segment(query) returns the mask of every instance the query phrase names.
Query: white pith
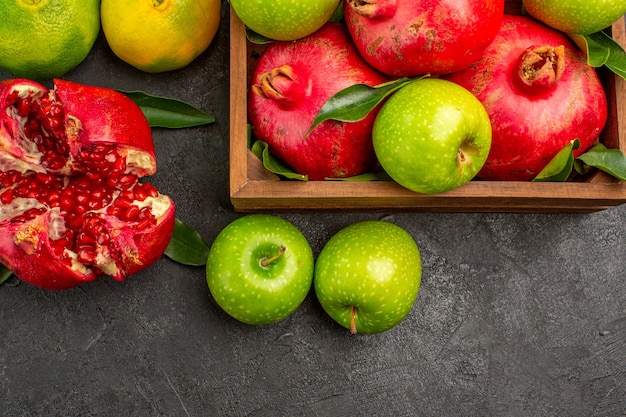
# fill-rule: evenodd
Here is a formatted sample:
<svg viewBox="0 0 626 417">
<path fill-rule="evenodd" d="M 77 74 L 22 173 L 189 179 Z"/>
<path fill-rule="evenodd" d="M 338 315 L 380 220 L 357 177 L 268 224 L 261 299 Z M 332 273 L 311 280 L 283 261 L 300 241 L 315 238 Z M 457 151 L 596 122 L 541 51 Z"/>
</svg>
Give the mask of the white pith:
<svg viewBox="0 0 626 417">
<path fill-rule="evenodd" d="M 10 204 L 0 204 L 0 222 L 7 220 L 20 215 L 30 209 L 35 208 L 46 208 L 48 207 L 33 198 L 25 198 L 22 197 L 13 199 Z"/>
<path fill-rule="evenodd" d="M 128 172 L 136 174 L 142 171 L 153 171 L 155 167 L 153 158 L 145 152 L 134 150 L 129 150 L 126 154 L 126 163 Z"/>
<path fill-rule="evenodd" d="M 40 164 L 43 153 L 38 150 L 37 145 L 24 134 L 24 127 L 28 119 L 19 115 L 16 108 L 8 105 L 5 109 L 6 116 L 16 121 L 17 134 L 12 138 L 0 136 L 0 149 L 5 149 L 18 148 L 22 151 L 22 155 L 5 155 L 0 162 L 0 170 L 6 172 L 10 170 L 14 170 L 22 173 L 31 170 L 37 172 L 45 172 L 45 169 Z M 30 96 L 35 99 L 39 99 L 47 93 L 42 90 L 31 86 L 17 85 L 11 92 L 17 91 L 20 98 L 24 99 Z"/>
<path fill-rule="evenodd" d="M 142 201 L 135 201 L 135 203 L 140 209 L 147 206 L 151 207 L 152 214 L 158 219 L 159 218 L 168 211 L 171 205 L 170 200 L 167 196 L 159 194 L 157 197 L 149 197 Z"/>
</svg>

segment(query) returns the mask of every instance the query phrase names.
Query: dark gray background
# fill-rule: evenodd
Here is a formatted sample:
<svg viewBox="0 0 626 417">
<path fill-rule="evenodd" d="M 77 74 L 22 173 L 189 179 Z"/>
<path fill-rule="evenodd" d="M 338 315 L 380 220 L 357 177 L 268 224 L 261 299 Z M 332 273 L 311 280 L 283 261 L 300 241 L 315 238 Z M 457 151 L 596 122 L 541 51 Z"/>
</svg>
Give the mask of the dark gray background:
<svg viewBox="0 0 626 417">
<path fill-rule="evenodd" d="M 586 215 L 359 213 L 279 213 L 302 229 L 316 254 L 333 233 L 356 220 L 385 218 L 409 230 L 421 249 L 424 265 L 422 286 L 414 308 L 405 321 L 385 334 L 353 336 L 327 318 L 312 293 L 291 317 L 275 325 L 256 327 L 240 324 L 220 311 L 208 293 L 203 268 L 181 266 L 164 257 L 150 268 L 120 284 L 107 278 L 62 292 L 49 292 L 12 280 L 0 287 L 0 415 L 5 416 L 332 416 L 621 416 L 626 412 L 626 302 L 626 206 Z M 228 196 L 228 10 L 224 1 L 221 30 L 209 49 L 187 69 L 155 76 L 139 72 L 113 56 L 101 35 L 89 57 L 65 78 L 76 81 L 182 99 L 214 115 L 218 121 L 210 126 L 180 130 L 154 129 L 159 169 L 151 181 L 178 203 L 178 217 L 199 231 L 208 244 L 238 214 L 233 212 Z"/>
</svg>

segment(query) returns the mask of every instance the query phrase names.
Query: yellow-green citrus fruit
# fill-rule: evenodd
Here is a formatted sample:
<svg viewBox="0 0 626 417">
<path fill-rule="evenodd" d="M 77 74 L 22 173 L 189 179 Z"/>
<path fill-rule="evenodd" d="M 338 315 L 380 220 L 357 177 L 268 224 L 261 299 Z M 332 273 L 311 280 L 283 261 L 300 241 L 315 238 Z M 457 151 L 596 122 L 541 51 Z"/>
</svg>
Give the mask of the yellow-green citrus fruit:
<svg viewBox="0 0 626 417">
<path fill-rule="evenodd" d="M 312 34 L 328 21 L 339 6 L 340 0 L 231 0 L 230 2 L 237 15 L 247 27 L 261 35 L 274 40 L 284 41 L 295 40 Z"/>
<path fill-rule="evenodd" d="M 62 76 L 80 64 L 88 55 L 99 33 L 100 27 L 99 0 L 0 0 L 0 67 L 17 77 L 41 80 Z"/>
<path fill-rule="evenodd" d="M 613 24 L 617 20 L 626 12 L 626 0 L 523 0 L 523 5 L 529 14 L 547 25 L 564 32 L 572 34 L 588 35 L 602 30 Z"/>
<path fill-rule="evenodd" d="M 114 54 L 127 63 L 145 72 L 156 73 L 180 69 L 188 65 L 207 49 L 215 36 L 220 22 L 221 0 L 102 0 L 100 9 L 102 28 L 108 44 Z"/>
</svg>

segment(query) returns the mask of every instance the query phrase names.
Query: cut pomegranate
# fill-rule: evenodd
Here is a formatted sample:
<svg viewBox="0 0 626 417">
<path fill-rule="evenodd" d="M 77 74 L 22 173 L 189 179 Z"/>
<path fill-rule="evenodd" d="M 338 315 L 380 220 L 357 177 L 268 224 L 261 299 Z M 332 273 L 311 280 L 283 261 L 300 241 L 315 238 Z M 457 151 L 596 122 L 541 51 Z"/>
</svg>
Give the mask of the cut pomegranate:
<svg viewBox="0 0 626 417">
<path fill-rule="evenodd" d="M 55 79 L 55 90 L 50 90 L 30 80 L 14 79 L 0 82 L 0 201 L 0 261 L 22 280 L 46 289 L 64 289 L 108 275 L 120 281 L 150 265 L 163 254 L 173 233 L 175 205 L 168 196 L 160 194 L 154 186 L 139 181 L 141 177 L 153 174 L 157 168 L 150 126 L 138 106 L 126 96 L 111 89 L 88 86 Z"/>
</svg>

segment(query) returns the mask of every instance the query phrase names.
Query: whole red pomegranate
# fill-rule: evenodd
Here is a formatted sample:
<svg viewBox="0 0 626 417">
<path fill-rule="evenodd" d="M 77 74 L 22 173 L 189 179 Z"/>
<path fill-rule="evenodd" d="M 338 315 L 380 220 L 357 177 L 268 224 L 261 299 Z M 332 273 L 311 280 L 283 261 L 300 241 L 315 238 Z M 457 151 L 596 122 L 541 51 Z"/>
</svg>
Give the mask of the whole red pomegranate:
<svg viewBox="0 0 626 417">
<path fill-rule="evenodd" d="M 574 45 L 567 36 L 528 17 L 505 15 L 500 32 L 481 59 L 465 70 L 449 75 L 448 79 L 461 85 L 473 92 L 486 108 L 493 126 L 492 146 L 487 160 L 478 176 L 484 179 L 499 180 L 532 180 L 562 148 L 576 138 L 580 139 L 580 146 L 574 155 L 579 155 L 587 150 L 598 137 L 606 122 L 607 116 L 607 106 L 606 95 L 594 69 L 587 64 L 585 54 Z"/>
<path fill-rule="evenodd" d="M 305 175 L 311 180 L 354 176 L 364 172 L 375 164 L 371 133 L 376 111 L 371 112 L 364 120 L 349 123 L 327 120 L 318 125 L 307 135 L 309 129 L 315 117 L 329 98 L 339 91 L 352 85 L 361 83 L 373 86 L 389 80 L 366 64 L 353 46 L 344 24 L 328 23 L 319 30 L 309 36 L 293 42 L 276 42 L 271 44 L 260 57 L 252 77 L 248 106 L 248 117 L 257 138 L 268 143 L 270 151 L 300 174 Z"/>
<path fill-rule="evenodd" d="M 504 0 L 346 0 L 344 8 L 345 20 L 356 46 L 367 62 L 384 73 L 396 77 L 408 77 L 426 74 L 443 74 L 461 70 L 479 58 L 498 32 L 504 11 Z"/>
<path fill-rule="evenodd" d="M 122 94 L 113 90 L 57 80 L 52 91 L 30 80 L 14 79 L 0 82 L 0 261 L 22 280 L 46 289 L 65 289 L 107 275 L 120 280 L 147 267 L 162 255 L 173 233 L 175 205 L 169 197 L 161 194 L 151 184 L 139 182 L 139 178 L 155 173 L 156 163 L 151 130 L 142 112 L 134 102 Z"/>
</svg>

